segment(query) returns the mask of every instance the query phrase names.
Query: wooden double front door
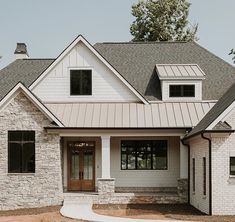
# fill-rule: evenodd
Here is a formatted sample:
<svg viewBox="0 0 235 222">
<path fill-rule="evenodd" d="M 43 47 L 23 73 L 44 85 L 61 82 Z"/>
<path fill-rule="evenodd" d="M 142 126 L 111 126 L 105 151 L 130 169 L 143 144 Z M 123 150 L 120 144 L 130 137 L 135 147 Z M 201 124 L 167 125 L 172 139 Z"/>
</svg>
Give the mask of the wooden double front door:
<svg viewBox="0 0 235 222">
<path fill-rule="evenodd" d="M 72 141 L 67 143 L 68 153 L 68 191 L 94 191 L 95 189 L 95 142 L 86 142 L 88 141 L 82 142 L 80 141 L 76 142 Z"/>
</svg>

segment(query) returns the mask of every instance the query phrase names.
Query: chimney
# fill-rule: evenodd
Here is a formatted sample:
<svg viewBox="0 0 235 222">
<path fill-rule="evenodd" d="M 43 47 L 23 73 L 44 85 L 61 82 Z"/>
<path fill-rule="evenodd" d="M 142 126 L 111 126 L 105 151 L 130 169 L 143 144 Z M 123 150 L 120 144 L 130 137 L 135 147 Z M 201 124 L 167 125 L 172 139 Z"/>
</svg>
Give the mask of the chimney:
<svg viewBox="0 0 235 222">
<path fill-rule="evenodd" d="M 29 58 L 28 52 L 27 51 L 27 47 L 25 43 L 17 43 L 16 49 L 14 53 L 15 54 L 15 58 L 18 59 L 25 59 Z"/>
</svg>

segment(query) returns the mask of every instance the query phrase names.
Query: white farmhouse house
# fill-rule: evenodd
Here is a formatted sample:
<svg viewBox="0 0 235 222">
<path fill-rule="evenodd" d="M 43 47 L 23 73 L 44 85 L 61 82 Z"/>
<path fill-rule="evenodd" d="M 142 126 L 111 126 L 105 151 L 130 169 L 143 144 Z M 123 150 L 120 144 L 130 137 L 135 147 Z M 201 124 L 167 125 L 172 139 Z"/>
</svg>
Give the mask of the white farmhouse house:
<svg viewBox="0 0 235 222">
<path fill-rule="evenodd" d="M 22 43 L 18 44 L 15 52 L 16 60 L 0 71 L 0 210 L 5 210 L 56 205 L 86 197 L 94 203 L 99 204 L 175 203 L 188 203 L 205 213 L 212 215 L 235 215 L 235 137 L 234 133 L 235 125 L 235 68 L 211 53 L 194 42 L 97 43 L 93 47 L 83 36 L 79 36 L 55 59 L 33 59 L 28 56 L 26 45 Z"/>
</svg>

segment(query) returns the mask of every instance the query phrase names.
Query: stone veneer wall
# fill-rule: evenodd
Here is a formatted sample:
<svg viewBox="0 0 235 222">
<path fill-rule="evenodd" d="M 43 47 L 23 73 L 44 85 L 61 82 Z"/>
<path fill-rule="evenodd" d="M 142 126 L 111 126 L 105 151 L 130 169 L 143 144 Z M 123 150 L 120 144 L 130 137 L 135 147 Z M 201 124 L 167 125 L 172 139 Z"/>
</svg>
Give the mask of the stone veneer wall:
<svg viewBox="0 0 235 222">
<path fill-rule="evenodd" d="M 60 139 L 58 135 L 50 135 L 45 132 L 44 127 L 49 126 L 50 122 L 24 95 L 23 93 L 19 93 L 0 113 L 0 191 L 0 210 L 7 210 L 21 208 L 44 207 L 42 206 L 56 205 L 61 204 L 63 199 L 62 186 L 61 159 Z M 36 141 L 35 145 L 36 171 L 34 174 L 8 174 L 8 130 L 35 130 Z"/>
</svg>

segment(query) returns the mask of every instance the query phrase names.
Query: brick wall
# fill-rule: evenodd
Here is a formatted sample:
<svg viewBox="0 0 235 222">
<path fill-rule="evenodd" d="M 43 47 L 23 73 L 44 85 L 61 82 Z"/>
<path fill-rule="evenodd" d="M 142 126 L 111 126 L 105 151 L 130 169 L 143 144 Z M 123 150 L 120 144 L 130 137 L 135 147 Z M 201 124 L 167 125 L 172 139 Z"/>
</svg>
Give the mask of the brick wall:
<svg viewBox="0 0 235 222">
<path fill-rule="evenodd" d="M 58 135 L 50 135 L 45 132 L 44 127 L 50 125 L 50 121 L 20 92 L 0 113 L 0 191 L 0 210 L 7 210 L 21 208 L 39 207 L 51 205 L 57 205 L 62 203 L 62 185 L 60 139 Z M 8 130 L 34 130 L 36 139 L 35 147 L 36 159 L 36 172 L 33 174 L 8 174 Z"/>
<path fill-rule="evenodd" d="M 200 136 L 190 141 L 190 201 L 191 205 L 192 205 L 201 211 L 208 214 L 209 212 L 209 147 L 208 142 L 200 137 Z M 206 195 L 203 194 L 203 157 L 206 157 Z M 195 158 L 195 193 L 193 190 L 193 175 L 192 162 L 192 158 Z"/>
</svg>

